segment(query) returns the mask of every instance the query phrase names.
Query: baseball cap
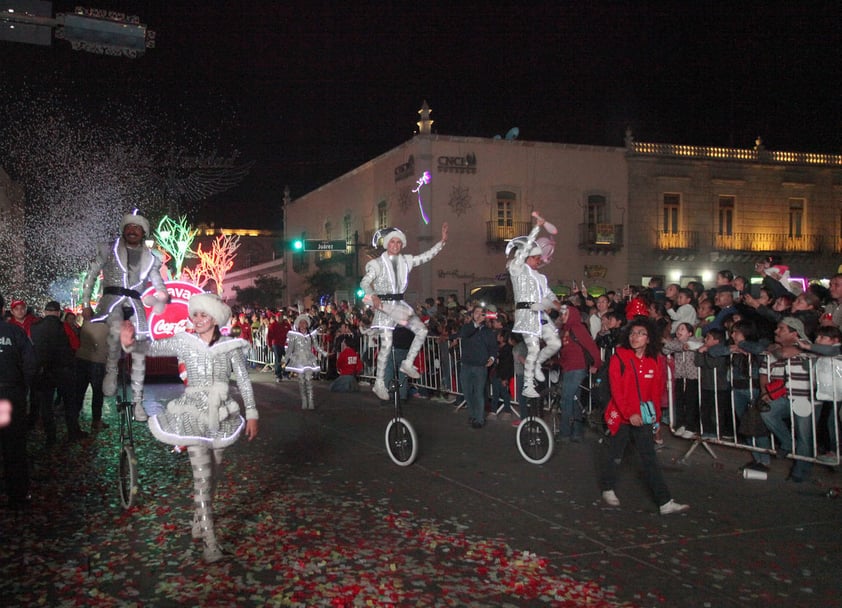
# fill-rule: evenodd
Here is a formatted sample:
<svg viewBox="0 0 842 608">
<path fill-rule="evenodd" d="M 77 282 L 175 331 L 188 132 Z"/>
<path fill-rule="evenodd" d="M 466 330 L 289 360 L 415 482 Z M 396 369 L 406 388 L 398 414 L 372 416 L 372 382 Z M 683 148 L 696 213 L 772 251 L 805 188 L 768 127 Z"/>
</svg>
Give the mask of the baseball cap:
<svg viewBox="0 0 842 608">
<path fill-rule="evenodd" d="M 13 300 L 11 303 L 10 308 L 14 308 L 19 305 L 24 305 L 22 306 L 26 307 L 26 302 L 23 300 L 18 299 L 20 300 Z"/>
<path fill-rule="evenodd" d="M 59 302 L 52 300 L 54 301 L 49 301 L 45 306 L 44 310 L 47 311 L 55 312 L 60 311 L 62 310 L 61 306 Z"/>
<path fill-rule="evenodd" d="M 805 332 L 805 328 L 803 323 L 800 319 L 793 317 L 786 317 L 779 321 L 783 324 L 788 326 L 793 331 L 797 332 L 799 339 L 804 340 L 808 340 Z"/>
</svg>

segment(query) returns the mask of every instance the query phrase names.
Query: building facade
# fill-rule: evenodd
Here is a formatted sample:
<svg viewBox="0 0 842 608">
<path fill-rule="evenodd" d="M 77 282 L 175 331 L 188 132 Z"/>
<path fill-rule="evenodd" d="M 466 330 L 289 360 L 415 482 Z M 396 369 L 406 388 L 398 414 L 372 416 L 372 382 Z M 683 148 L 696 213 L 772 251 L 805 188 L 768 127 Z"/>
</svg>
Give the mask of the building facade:
<svg viewBox="0 0 842 608">
<path fill-rule="evenodd" d="M 742 149 L 686 146 L 634 142 L 629 133 L 626 140 L 629 183 L 628 254 L 630 283 L 644 283 L 651 276 L 663 276 L 667 282 L 685 284 L 690 280 L 700 280 L 706 285 L 712 284 L 718 270 L 729 269 L 736 275 L 752 276 L 755 262 L 765 255 L 780 254 L 793 275 L 809 280 L 827 278 L 836 273 L 842 258 L 842 155 L 767 151 L 759 139 L 753 148 Z"/>
<path fill-rule="evenodd" d="M 347 280 L 337 291 L 339 299 L 351 299 L 368 260 L 378 254 L 371 246 L 372 235 L 380 228 L 396 225 L 407 234 L 406 253 L 422 253 L 440 239 L 442 223 L 449 224 L 449 244 L 433 261 L 412 271 L 406 298 L 411 302 L 454 293 L 462 303 L 478 293 L 492 294 L 507 285 L 505 246 L 511 238 L 529 233 L 532 225 L 531 213 L 536 210 L 557 227 L 555 258 L 543 271 L 555 289 L 569 288 L 572 282 L 603 286 L 617 285 L 626 281 L 628 264 L 623 231 L 628 199 L 626 149 L 511 140 L 433 135 L 429 131 L 429 110 L 423 109 L 418 136 L 312 192 L 290 201 L 285 212 L 286 241 L 345 241 L 345 250 L 288 252 L 288 296 L 291 303 L 310 302 L 306 279 L 319 269 L 340 274 Z M 429 184 L 420 179 L 428 171 Z"/>
</svg>

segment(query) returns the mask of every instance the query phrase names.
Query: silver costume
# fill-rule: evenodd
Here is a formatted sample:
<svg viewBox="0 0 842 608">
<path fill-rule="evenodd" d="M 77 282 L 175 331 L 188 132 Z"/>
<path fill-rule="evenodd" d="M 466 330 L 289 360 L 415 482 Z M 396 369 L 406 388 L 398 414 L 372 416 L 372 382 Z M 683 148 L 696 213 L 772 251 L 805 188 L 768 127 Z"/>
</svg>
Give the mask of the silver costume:
<svg viewBox="0 0 842 608">
<path fill-rule="evenodd" d="M 163 411 L 150 412 L 149 427 L 153 435 L 161 442 L 181 446 L 202 446 L 214 449 L 224 448 L 235 442 L 245 426 L 238 402 L 229 396 L 229 382 L 233 371 L 245 408 L 246 419 L 257 419 L 258 415 L 252 386 L 249 378 L 246 356 L 250 345 L 243 339 L 224 337 L 210 347 L 200 338 L 193 334 L 182 332 L 165 339 L 143 343 L 147 356 L 177 356 L 185 364 L 187 377 L 185 393 L 167 404 Z"/>
<path fill-rule="evenodd" d="M 413 308 L 402 299 L 407 286 L 411 269 L 432 260 L 444 247 L 444 241 L 439 241 L 432 248 L 418 255 L 402 254 L 391 256 L 386 252 L 366 264 L 366 273 L 359 284 L 367 296 L 378 295 L 381 299 L 382 309 L 375 310 L 371 328 L 380 332 L 380 347 L 378 352 L 375 387 L 382 392 L 386 391 L 384 381 L 386 364 L 392 343 L 392 332 L 396 324 L 401 323 L 414 332 L 415 336 L 404 361 L 411 366 L 422 347 L 427 334 L 427 328 L 414 312 Z"/>
<path fill-rule="evenodd" d="M 304 334 L 291 329 L 287 335 L 286 358 L 287 356 L 286 371 L 297 372 L 302 405 L 302 409 L 314 410 L 314 405 L 312 380 L 313 374 L 319 371 L 320 367 L 317 353 L 326 358 L 327 352 L 321 347 L 317 330 Z"/>
<path fill-rule="evenodd" d="M 241 339 L 223 337 L 210 346 L 195 334 L 179 333 L 167 339 L 136 344 L 134 348 L 154 356 L 177 356 L 186 366 L 186 387 L 183 395 L 167 403 L 166 407 L 153 412 L 148 422 L 151 433 L 161 442 L 172 445 L 187 446 L 194 482 L 194 515 L 192 523 L 192 537 L 204 541 L 203 555 L 206 562 L 214 562 L 223 558 L 224 554 L 216 538 L 213 517 L 213 501 L 222 465 L 223 449 L 235 442 L 245 426 L 239 404 L 229 396 L 229 382 L 233 371 L 245 408 L 245 419 L 259 419 L 246 361 L 249 344 Z"/>
<path fill-rule="evenodd" d="M 559 300 L 554 292 L 549 288 L 546 276 L 530 267 L 526 262 L 535 245 L 540 226 L 536 224 L 528 235 L 524 246 L 517 248 L 512 259 L 507 262 L 507 269 L 511 278 L 515 303 L 515 321 L 512 331 L 523 334 L 524 341 L 527 347 L 527 356 L 524 366 L 524 389 L 528 397 L 535 396 L 534 379 L 536 375 L 542 380 L 541 365 L 559 349 L 561 345 L 554 323 L 545 310 Z M 539 338 L 544 340 L 546 346 L 541 350 Z"/>
<path fill-rule="evenodd" d="M 150 281 L 157 292 L 167 292 L 160 272 L 161 261 L 157 253 L 144 246 L 131 249 L 138 260 L 130 265 L 128 249 L 121 236 L 112 244 L 99 244 L 94 260 L 90 264 L 83 285 L 81 303 L 84 308 L 89 308 L 94 285 L 101 271 L 103 292 L 99 300 L 92 322 L 107 322 L 109 326 L 108 345 L 108 355 L 106 363 L 106 377 L 103 383 L 104 395 L 113 396 L 116 392 L 117 366 L 120 354 L 119 332 L 124 318 L 123 308 L 132 311 L 131 319 L 135 327 L 138 341 L 150 338 L 145 310 L 139 296 Z M 131 384 L 134 402 L 138 403 L 142 401 L 145 360 L 142 354 L 136 352 L 132 357 Z"/>
</svg>

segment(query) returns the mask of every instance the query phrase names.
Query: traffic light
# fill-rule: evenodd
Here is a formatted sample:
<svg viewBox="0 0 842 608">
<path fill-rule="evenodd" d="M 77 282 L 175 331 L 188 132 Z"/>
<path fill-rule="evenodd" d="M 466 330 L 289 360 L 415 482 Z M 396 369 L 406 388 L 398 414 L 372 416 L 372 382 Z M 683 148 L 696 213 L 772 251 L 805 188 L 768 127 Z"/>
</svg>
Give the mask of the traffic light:
<svg viewBox="0 0 842 608">
<path fill-rule="evenodd" d="M 360 287 L 358 287 L 355 293 L 357 300 L 362 300 L 365 295 L 365 291 Z"/>
<path fill-rule="evenodd" d="M 299 252 L 303 250 L 304 248 L 304 243 L 303 239 L 297 239 L 291 242 L 291 248 L 295 251 Z"/>
</svg>

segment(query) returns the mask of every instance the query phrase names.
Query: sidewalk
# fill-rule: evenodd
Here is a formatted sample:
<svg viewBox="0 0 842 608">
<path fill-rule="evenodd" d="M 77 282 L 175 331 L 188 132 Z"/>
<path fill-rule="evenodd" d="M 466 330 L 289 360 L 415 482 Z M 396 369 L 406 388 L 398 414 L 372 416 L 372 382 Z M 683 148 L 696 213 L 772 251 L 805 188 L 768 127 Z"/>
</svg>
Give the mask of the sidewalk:
<svg viewBox="0 0 842 608">
<path fill-rule="evenodd" d="M 191 479 L 187 458 L 154 441 L 142 424 L 137 427 L 141 489 L 137 507 L 125 513 L 118 505 L 114 481 L 117 433 L 113 409 L 107 407 L 111 427 L 88 442 L 46 454 L 32 437 L 36 476 L 33 492 L 36 503 L 28 514 L 0 509 L 0 593 L 5 605 L 96 606 L 358 606 L 583 606 L 829 606 L 838 603 L 838 562 L 842 540 L 839 523 L 842 500 L 826 499 L 827 488 L 839 484 L 829 468 L 816 467 L 812 482 L 796 485 L 784 481 L 788 462 L 775 462 L 768 481 L 746 481 L 737 474 L 748 454 L 716 447 L 717 461 L 698 449 L 687 465 L 676 464 L 690 443 L 670 437 L 660 455 L 674 498 L 693 505 L 689 514 L 661 517 L 643 484 L 635 454 L 626 457 L 617 491 L 623 507 L 615 510 L 600 504 L 594 455 L 600 447 L 592 433 L 581 444 L 563 444 L 545 466 L 528 465 L 518 454 L 511 424 L 491 421 L 480 431 L 469 428 L 465 411 L 435 400 L 411 400 L 404 412 L 419 433 L 420 453 L 415 465 L 395 467 L 386 455 L 383 434 L 390 412 L 366 388 L 358 394 L 329 394 L 326 381 L 316 383 L 316 412 L 300 411 L 297 381 L 274 382 L 271 373 L 252 372 L 261 415 L 260 436 L 253 442 L 241 441 L 225 453 L 227 472 L 218 489 L 217 528 L 233 558 L 207 567 L 201 562 L 199 545 L 190 539 Z M 167 399 L 182 389 L 179 385 L 152 385 L 147 387 L 147 398 Z"/>
</svg>

